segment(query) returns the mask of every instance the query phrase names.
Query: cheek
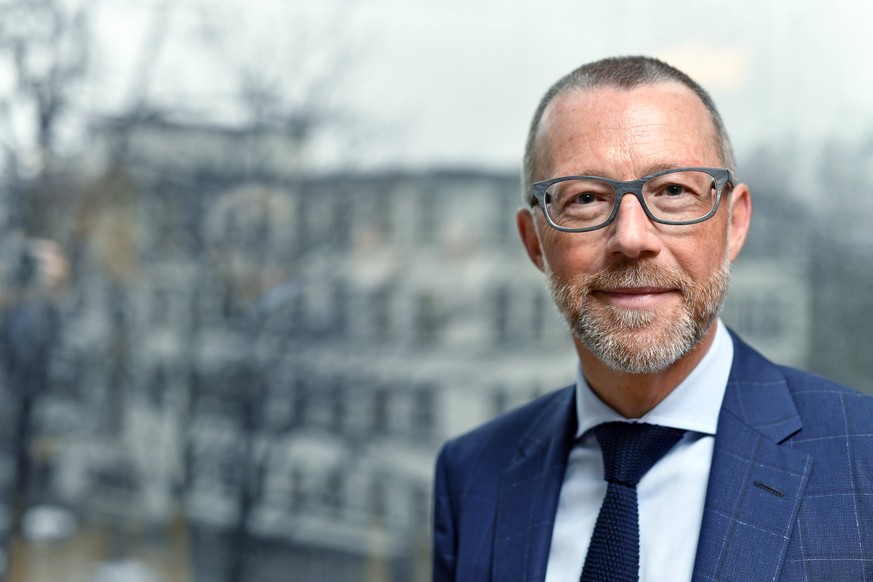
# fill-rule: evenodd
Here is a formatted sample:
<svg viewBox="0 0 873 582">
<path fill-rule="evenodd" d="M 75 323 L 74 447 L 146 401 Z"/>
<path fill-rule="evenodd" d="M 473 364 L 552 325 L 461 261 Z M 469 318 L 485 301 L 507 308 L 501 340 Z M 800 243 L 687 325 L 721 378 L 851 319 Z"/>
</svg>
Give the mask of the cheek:
<svg viewBox="0 0 873 582">
<path fill-rule="evenodd" d="M 721 268 L 725 256 L 728 252 L 728 236 L 726 224 L 714 223 L 712 227 L 685 240 L 677 241 L 670 248 L 681 268 L 698 281 L 705 279 Z M 707 223 L 703 223 L 696 226 L 702 226 Z"/>
<path fill-rule="evenodd" d="M 591 240 L 593 237 L 578 234 L 557 232 L 553 230 L 553 233 L 546 234 L 542 237 L 543 257 L 548 270 L 561 279 L 567 281 L 578 275 L 589 273 L 603 267 L 603 260 L 602 242 Z"/>
</svg>

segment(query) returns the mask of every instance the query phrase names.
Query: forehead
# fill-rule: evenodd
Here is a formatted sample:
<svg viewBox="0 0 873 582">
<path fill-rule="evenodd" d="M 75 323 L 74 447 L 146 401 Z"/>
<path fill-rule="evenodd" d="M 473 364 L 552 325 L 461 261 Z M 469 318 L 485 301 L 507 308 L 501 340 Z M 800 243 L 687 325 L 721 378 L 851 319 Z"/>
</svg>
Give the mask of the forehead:
<svg viewBox="0 0 873 582">
<path fill-rule="evenodd" d="M 629 90 L 608 87 L 586 90 L 568 90 L 556 96 L 545 111 L 538 133 L 538 179 L 576 173 L 598 173 L 627 179 L 644 175 L 647 168 L 670 166 L 706 166 L 721 165 L 714 124 L 708 111 L 694 92 L 679 83 L 670 82 L 642 86 Z"/>
</svg>

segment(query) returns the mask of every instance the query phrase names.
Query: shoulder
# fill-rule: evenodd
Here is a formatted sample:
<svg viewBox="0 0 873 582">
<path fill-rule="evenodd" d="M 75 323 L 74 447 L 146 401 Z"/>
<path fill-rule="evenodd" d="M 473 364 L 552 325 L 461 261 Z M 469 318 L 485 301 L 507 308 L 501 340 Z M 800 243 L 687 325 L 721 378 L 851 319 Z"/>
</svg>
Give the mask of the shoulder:
<svg viewBox="0 0 873 582">
<path fill-rule="evenodd" d="M 764 391 L 767 386 L 785 386 L 801 421 L 803 428 L 797 438 L 810 439 L 848 435 L 873 434 L 873 397 L 814 373 L 773 363 L 734 336 L 735 354 L 734 364 L 738 369 L 737 379 L 751 386 L 757 384 L 757 391 Z"/>
<path fill-rule="evenodd" d="M 434 486 L 434 579 L 449 579 L 458 568 L 468 568 L 470 563 L 487 565 L 490 559 L 488 554 L 490 530 L 489 525 L 497 512 L 498 500 L 509 471 L 527 467 L 526 479 L 531 473 L 538 476 L 545 462 L 560 463 L 560 457 L 564 457 L 560 444 L 567 444 L 567 434 L 575 431 L 576 422 L 574 390 L 572 386 L 548 394 L 488 422 L 479 427 L 449 441 L 444 445 L 437 459 Z M 467 566 L 459 566 L 462 561 L 468 562 Z"/>
<path fill-rule="evenodd" d="M 569 414 L 573 409 L 575 386 L 569 386 L 549 393 L 491 420 L 468 432 L 450 440 L 443 446 L 440 456 L 447 456 L 461 464 L 476 463 L 478 457 L 485 453 L 499 457 L 512 456 L 532 440 L 536 440 L 541 428 L 551 429 L 567 423 Z"/>
<path fill-rule="evenodd" d="M 542 451 L 547 443 L 564 439 L 568 433 L 575 432 L 576 423 L 574 386 L 570 386 L 550 393 L 496 418 L 470 431 L 447 442 L 443 447 L 437 459 L 436 476 L 437 484 L 468 491 L 472 488 L 487 491 L 496 486 L 501 474 L 519 458 L 532 451 Z"/>
<path fill-rule="evenodd" d="M 774 364 L 733 333 L 735 351 L 731 377 L 733 382 L 744 386 L 745 392 L 742 397 L 745 404 L 768 405 L 781 397 L 783 386 L 787 388 L 787 392 L 802 421 L 805 433 L 818 427 L 823 430 L 832 430 L 839 427 L 858 428 L 873 431 L 873 397 L 819 375 L 790 367 Z M 788 409 L 777 405 L 773 408 L 787 413 Z"/>
<path fill-rule="evenodd" d="M 803 423 L 805 436 L 822 433 L 846 435 L 873 434 L 873 396 L 865 394 L 818 375 L 788 367 L 780 366 L 780 370 L 784 376 L 788 387 Z"/>
</svg>

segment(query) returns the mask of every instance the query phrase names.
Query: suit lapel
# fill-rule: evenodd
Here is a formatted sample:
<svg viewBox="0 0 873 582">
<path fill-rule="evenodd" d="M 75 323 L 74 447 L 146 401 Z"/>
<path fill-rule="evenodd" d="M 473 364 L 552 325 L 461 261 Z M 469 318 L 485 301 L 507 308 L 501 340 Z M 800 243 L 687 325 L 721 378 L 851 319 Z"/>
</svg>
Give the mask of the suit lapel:
<svg viewBox="0 0 873 582">
<path fill-rule="evenodd" d="M 759 355 L 734 336 L 735 356 L 717 428 L 713 458 L 693 576 L 694 581 L 723 580 L 775 580 L 779 575 L 812 465 L 810 456 L 780 444 L 803 427 L 784 378 L 778 368 Z"/>
<path fill-rule="evenodd" d="M 496 519 L 492 579 L 499 581 L 507 580 L 542 581 L 545 575 L 556 509 L 570 449 L 573 443 L 576 429 L 575 398 L 574 386 L 563 390 L 533 424 L 525 436 L 513 463 L 502 473 Z"/>
</svg>

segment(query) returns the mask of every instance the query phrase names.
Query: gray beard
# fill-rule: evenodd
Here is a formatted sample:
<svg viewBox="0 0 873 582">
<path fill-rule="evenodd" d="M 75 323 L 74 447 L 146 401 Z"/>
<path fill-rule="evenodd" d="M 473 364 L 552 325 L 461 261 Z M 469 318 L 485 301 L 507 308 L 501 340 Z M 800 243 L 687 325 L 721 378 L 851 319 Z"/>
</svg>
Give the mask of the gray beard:
<svg viewBox="0 0 873 582">
<path fill-rule="evenodd" d="M 726 252 L 720 268 L 702 283 L 695 282 L 685 273 L 677 269 L 664 269 L 647 262 L 627 262 L 614 265 L 596 274 L 581 277 L 570 283 L 560 282 L 550 270 L 546 271 L 549 287 L 556 305 L 573 333 L 599 360 L 616 371 L 639 374 L 661 372 L 690 351 L 705 335 L 721 310 L 729 283 L 731 263 Z M 636 286 L 653 286 L 679 289 L 683 298 L 682 308 L 678 317 L 649 310 L 624 309 L 595 302 L 590 295 L 597 289 Z"/>
</svg>

